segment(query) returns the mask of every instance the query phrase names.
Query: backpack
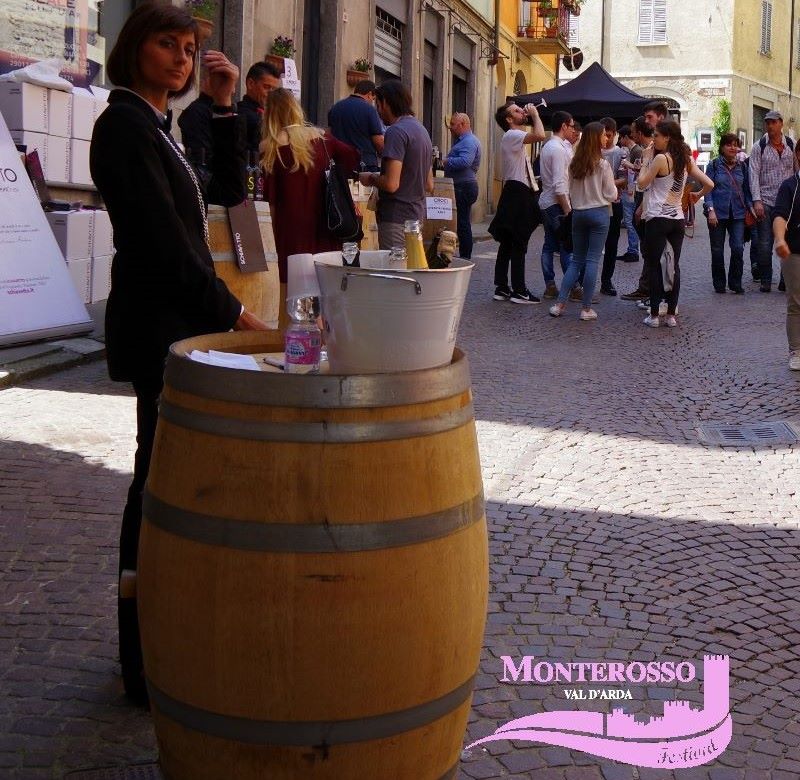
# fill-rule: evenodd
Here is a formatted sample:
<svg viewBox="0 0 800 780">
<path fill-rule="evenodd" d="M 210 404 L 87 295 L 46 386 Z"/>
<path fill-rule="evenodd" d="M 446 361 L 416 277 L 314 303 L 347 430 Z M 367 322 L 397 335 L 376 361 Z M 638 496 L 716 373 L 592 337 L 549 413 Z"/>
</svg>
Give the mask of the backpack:
<svg viewBox="0 0 800 780">
<path fill-rule="evenodd" d="M 762 155 L 765 148 L 767 144 L 767 136 L 765 135 L 760 138 L 759 145 L 760 151 Z M 794 151 L 794 143 L 793 139 L 787 136 L 784 136 L 786 140 L 786 144 L 791 151 Z"/>
</svg>

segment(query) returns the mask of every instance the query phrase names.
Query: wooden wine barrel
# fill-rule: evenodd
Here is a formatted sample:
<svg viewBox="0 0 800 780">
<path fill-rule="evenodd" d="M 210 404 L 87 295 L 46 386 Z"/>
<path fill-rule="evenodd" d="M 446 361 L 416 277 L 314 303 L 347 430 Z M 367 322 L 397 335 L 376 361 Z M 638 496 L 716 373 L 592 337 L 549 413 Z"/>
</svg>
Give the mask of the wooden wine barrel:
<svg viewBox="0 0 800 780">
<path fill-rule="evenodd" d="M 446 177 L 434 177 L 434 191 L 431 197 L 444 198 L 450 199 L 452 203 L 452 216 L 450 220 L 426 219 L 423 224 L 423 242 L 426 248 L 428 247 L 438 230 L 442 228 L 453 231 L 456 231 L 457 212 L 455 199 L 454 184 L 452 178 Z"/>
<path fill-rule="evenodd" d="M 467 360 L 457 349 L 451 365 L 431 370 L 381 375 L 297 375 L 225 369 L 189 361 L 185 356 L 192 349 L 259 353 L 283 349 L 279 332 L 213 334 L 176 343 L 169 354 L 151 468 L 145 492 L 137 591 L 146 675 L 164 775 L 172 780 L 262 780 L 389 778 L 393 780 L 439 780 L 456 776 L 484 632 L 488 571 L 487 534 Z"/>
<path fill-rule="evenodd" d="M 216 274 L 223 280 L 231 291 L 242 303 L 246 309 L 262 319 L 271 327 L 278 327 L 279 285 L 277 257 L 268 202 L 256 201 L 254 205 L 258 213 L 258 220 L 268 266 L 268 270 L 242 274 L 236 260 L 226 208 L 210 204 L 208 213 L 209 241 Z"/>
</svg>

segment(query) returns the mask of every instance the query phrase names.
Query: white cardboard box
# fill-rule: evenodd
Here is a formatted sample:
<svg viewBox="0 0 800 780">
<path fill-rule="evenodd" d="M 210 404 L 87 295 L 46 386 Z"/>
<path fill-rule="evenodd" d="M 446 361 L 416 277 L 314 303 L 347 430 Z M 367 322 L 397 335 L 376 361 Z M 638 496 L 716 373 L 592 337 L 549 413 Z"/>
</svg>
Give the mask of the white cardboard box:
<svg viewBox="0 0 800 780">
<path fill-rule="evenodd" d="M 73 184 L 88 185 L 93 185 L 90 173 L 89 162 L 90 142 L 85 140 L 75 139 L 70 139 L 70 168 L 68 181 Z"/>
<path fill-rule="evenodd" d="M 71 154 L 70 139 L 65 137 L 55 136 L 47 136 L 47 157 L 46 166 L 44 172 L 46 181 L 65 183 L 69 182 L 70 172 L 70 160 Z"/>
<path fill-rule="evenodd" d="M 111 282 L 111 271 L 112 255 L 92 257 L 91 280 L 91 296 L 90 303 L 94 303 L 107 299 L 110 290 Z"/>
<path fill-rule="evenodd" d="M 108 213 L 109 212 L 99 209 L 92 212 L 93 216 L 92 245 L 92 257 L 101 257 L 114 254 L 112 225 Z"/>
<path fill-rule="evenodd" d="M 46 134 L 48 130 L 48 98 L 46 89 L 32 84 L 4 81 L 0 83 L 0 110 L 10 130 L 22 130 Z"/>
<path fill-rule="evenodd" d="M 67 262 L 78 259 L 91 257 L 91 232 L 93 217 L 91 210 L 80 211 L 58 212 L 47 212 L 46 215 L 51 228 L 64 257 Z"/>
<path fill-rule="evenodd" d="M 92 290 L 91 279 L 91 258 L 80 258 L 67 261 L 68 270 L 78 293 L 84 303 L 90 303 Z"/>
<path fill-rule="evenodd" d="M 70 138 L 72 127 L 72 116 L 73 100 L 71 92 L 67 92 L 53 89 L 48 89 L 48 134 L 51 136 L 57 136 L 66 138 Z"/>
<path fill-rule="evenodd" d="M 72 130 L 71 134 L 72 138 L 85 140 L 87 141 L 91 140 L 96 111 L 96 100 L 90 91 L 82 88 L 75 88 L 73 92 Z"/>
<path fill-rule="evenodd" d="M 17 145 L 24 145 L 28 154 L 37 149 L 43 173 L 46 179 L 47 177 L 48 137 L 45 133 L 34 132 L 19 130 L 11 130 L 12 141 Z"/>
</svg>

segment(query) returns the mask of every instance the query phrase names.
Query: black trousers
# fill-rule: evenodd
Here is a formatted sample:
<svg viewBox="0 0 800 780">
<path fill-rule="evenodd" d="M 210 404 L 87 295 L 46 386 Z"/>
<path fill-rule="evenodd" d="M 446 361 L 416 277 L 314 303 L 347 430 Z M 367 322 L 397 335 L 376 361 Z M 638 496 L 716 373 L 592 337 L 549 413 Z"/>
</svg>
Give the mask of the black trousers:
<svg viewBox="0 0 800 780">
<path fill-rule="evenodd" d="M 123 513 L 120 537 L 119 572 L 125 569 L 136 571 L 137 566 L 139 537 L 142 518 L 142 497 L 149 470 L 158 416 L 158 401 L 162 388 L 162 381 L 135 381 L 133 385 L 137 400 L 137 449 L 135 454 L 133 479 L 129 488 L 126 505 Z M 137 700 L 146 699 L 143 675 L 143 665 L 136 599 L 119 597 L 118 604 L 119 652 L 124 686 L 127 695 Z"/>
<path fill-rule="evenodd" d="M 650 310 L 652 316 L 658 316 L 661 299 L 666 300 L 668 307 L 668 314 L 674 315 L 676 310 L 680 288 L 680 274 L 679 261 L 685 230 L 684 220 L 658 217 L 648 220 L 642 253 L 650 271 Z M 674 255 L 674 279 L 672 289 L 668 292 L 664 292 L 661 264 L 661 256 L 668 241 L 671 245 Z"/>
<path fill-rule="evenodd" d="M 601 288 L 611 285 L 616 262 L 617 252 L 623 213 L 621 202 L 612 203 L 612 211 L 609 225 L 609 229 L 605 245 L 604 256 L 601 273 Z"/>
<path fill-rule="evenodd" d="M 541 221 L 538 203 L 538 194 L 520 182 L 510 179 L 504 185 L 495 216 L 489 226 L 489 232 L 499 244 L 495 266 L 494 277 L 494 286 L 503 287 L 508 286 L 509 264 L 511 271 L 511 289 L 517 292 L 526 291 L 525 276 L 525 257 L 531 234 Z"/>
</svg>

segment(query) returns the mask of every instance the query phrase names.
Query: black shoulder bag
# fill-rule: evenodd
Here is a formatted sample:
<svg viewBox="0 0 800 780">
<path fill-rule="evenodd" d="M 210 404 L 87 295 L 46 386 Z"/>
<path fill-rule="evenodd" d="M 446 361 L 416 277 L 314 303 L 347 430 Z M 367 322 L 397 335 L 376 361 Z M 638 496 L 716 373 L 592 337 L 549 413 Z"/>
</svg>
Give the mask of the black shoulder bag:
<svg viewBox="0 0 800 780">
<path fill-rule="evenodd" d="M 328 230 L 334 237 L 344 242 L 358 242 L 364 237 L 348 185 L 340 170 L 328 152 L 324 137 L 322 142 L 328 161 L 328 165 L 324 174 L 324 199 L 325 223 Z"/>
</svg>

